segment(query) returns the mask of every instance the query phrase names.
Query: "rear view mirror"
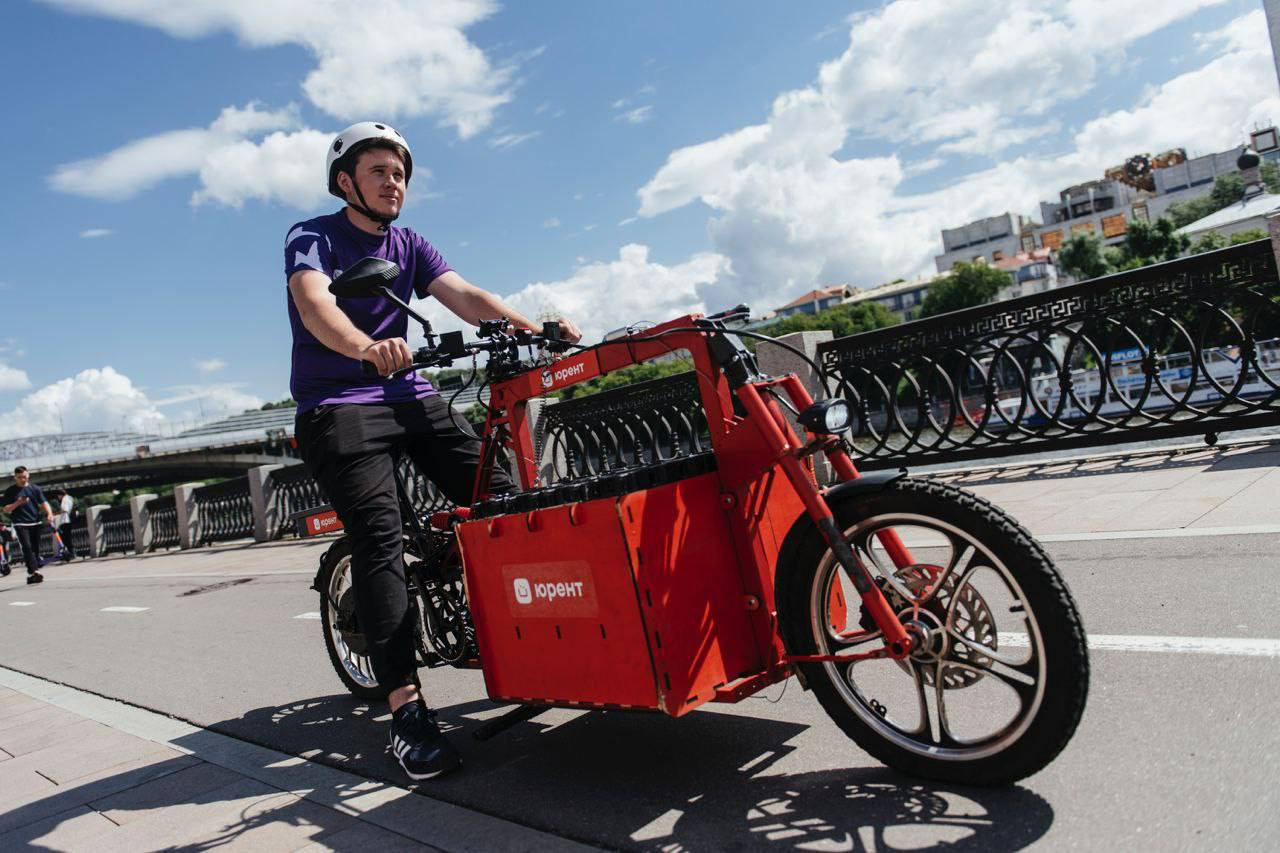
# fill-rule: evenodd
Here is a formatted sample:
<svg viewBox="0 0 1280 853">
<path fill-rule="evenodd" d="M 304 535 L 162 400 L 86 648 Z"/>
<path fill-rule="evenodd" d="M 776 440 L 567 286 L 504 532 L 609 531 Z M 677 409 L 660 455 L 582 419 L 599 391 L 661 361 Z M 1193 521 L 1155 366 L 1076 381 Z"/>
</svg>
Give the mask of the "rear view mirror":
<svg viewBox="0 0 1280 853">
<path fill-rule="evenodd" d="M 396 263 L 386 260 L 366 256 L 340 275 L 329 286 L 329 290 L 333 295 L 343 298 L 381 296 L 384 288 L 389 287 L 400 274 L 400 268 Z"/>
</svg>

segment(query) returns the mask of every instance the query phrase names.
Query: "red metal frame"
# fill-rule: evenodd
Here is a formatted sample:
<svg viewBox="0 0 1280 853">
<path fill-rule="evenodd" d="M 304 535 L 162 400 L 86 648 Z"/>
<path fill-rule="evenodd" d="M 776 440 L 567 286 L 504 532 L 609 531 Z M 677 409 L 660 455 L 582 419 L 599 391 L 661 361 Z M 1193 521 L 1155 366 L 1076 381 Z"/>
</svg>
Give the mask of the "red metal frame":
<svg viewBox="0 0 1280 853">
<path fill-rule="evenodd" d="M 519 481 L 527 489 L 539 486 L 527 414 L 528 400 L 679 349 L 691 353 L 718 471 L 624 496 L 457 524 L 467 590 L 482 649 L 486 683 L 492 698 L 534 703 L 599 707 L 650 708 L 678 716 L 707 701 L 734 702 L 789 676 L 793 664 L 806 661 L 901 657 L 910 652 L 911 639 L 876 583 L 862 583 L 861 601 L 884 634 L 884 647 L 858 655 L 788 656 L 778 629 L 773 577 L 782 541 L 804 513 L 817 523 L 834 518 L 807 460 L 816 448 L 824 451 L 842 480 L 859 476 L 851 460 L 828 435 L 796 435 L 774 396 L 783 394 L 798 411 L 814 402 L 795 375 L 745 384 L 735 394 L 747 418 L 734 415 L 734 392 L 711 355 L 706 332 L 690 330 L 701 315 L 689 314 L 611 345 L 578 353 L 542 369 L 529 371 L 493 385 L 475 491 L 476 501 L 489 497 L 488 476 L 501 447 L 514 454 Z M 896 565 L 910 565 L 912 555 L 890 530 L 879 538 Z M 848 604 L 834 591 L 828 619 L 842 619 Z"/>
</svg>

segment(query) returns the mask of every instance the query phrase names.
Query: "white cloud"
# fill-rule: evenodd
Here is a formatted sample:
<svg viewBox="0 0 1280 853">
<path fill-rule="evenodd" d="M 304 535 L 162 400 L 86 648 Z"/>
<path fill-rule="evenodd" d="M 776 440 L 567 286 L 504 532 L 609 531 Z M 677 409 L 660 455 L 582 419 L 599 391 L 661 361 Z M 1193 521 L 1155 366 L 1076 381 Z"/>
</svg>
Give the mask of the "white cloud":
<svg viewBox="0 0 1280 853">
<path fill-rule="evenodd" d="M 1205 65 L 1151 89 L 1134 108 L 1102 115 L 1084 125 L 1054 158 L 1015 156 L 928 193 L 906 195 L 899 189 L 906 178 L 939 165 L 939 153 L 1018 144 L 1050 132 L 1049 107 L 1094 85 L 1099 60 L 1120 52 L 1126 43 L 1204 4 L 1176 1 L 1120 27 L 1136 7 L 1130 2 L 1059 4 L 1050 12 L 1035 4 L 937 3 L 900 1 L 852 20 L 851 47 L 841 58 L 822 67 L 814 86 L 778 95 L 767 120 L 676 151 L 639 192 L 639 216 L 651 217 L 699 200 L 715 211 L 708 227 L 715 250 L 730 259 L 732 269 L 699 292 L 709 305 L 746 301 L 763 311 L 818 283 L 851 282 L 865 286 L 931 270 L 940 229 L 1007 210 L 1034 212 L 1038 201 L 1077 181 L 1095 177 L 1130 154 L 1176 146 L 1202 151 L 1225 148 L 1242 140 L 1245 122 L 1266 113 L 1280 115 L 1262 12 L 1251 12 L 1210 38 L 1220 49 Z M 897 155 L 840 158 L 850 138 L 896 143 L 910 139 L 922 158 L 906 167 Z M 1060 53 L 1064 44 L 1073 53 L 1071 63 Z"/>
<path fill-rule="evenodd" d="M 199 372 L 204 375 L 208 375 L 223 370 L 228 364 L 223 360 L 216 357 L 211 359 L 196 361 L 196 367 Z"/>
<path fill-rule="evenodd" d="M 340 120 L 353 121 L 369 117 L 432 116 L 465 139 L 487 128 L 499 107 L 511 99 L 516 76 L 513 66 L 497 66 L 463 34 L 467 28 L 493 15 L 499 7 L 493 0 L 365 0 L 358 9 L 346 0 L 188 0 L 177 4 L 167 0 L 43 0 L 52 6 L 156 27 L 173 36 L 191 39 L 229 31 L 248 47 L 270 47 L 292 44 L 308 49 L 317 62 L 301 86 L 312 104 Z"/>
<path fill-rule="evenodd" d="M 15 408 L 0 417 L 0 439 L 47 433 L 104 430 L 126 430 L 143 431 L 158 428 L 165 418 L 128 377 L 108 366 L 89 369 L 41 388 L 21 400 Z"/>
<path fill-rule="evenodd" d="M 112 229 L 102 228 L 92 228 L 80 232 L 79 236 L 82 238 L 89 239 L 105 237 L 114 233 Z"/>
<path fill-rule="evenodd" d="M 231 142 L 210 152 L 198 170 L 201 186 L 192 196 L 193 205 L 215 202 L 235 208 L 241 207 L 246 200 L 275 201 L 303 210 L 311 210 L 325 203 L 329 197 L 324 169 L 324 153 L 334 134 L 306 128 L 292 132 L 275 131 L 259 142 L 242 139 Z M 422 187 L 431 172 L 424 167 L 414 169 L 415 187 Z"/>
<path fill-rule="evenodd" d="M 643 105 L 627 111 L 615 116 L 615 121 L 623 122 L 634 125 L 640 124 L 649 120 L 652 116 L 653 107 L 650 105 Z"/>
<path fill-rule="evenodd" d="M 29 378 L 25 371 L 0 362 L 0 392 L 9 392 L 25 390 L 31 386 Z"/>
<path fill-rule="evenodd" d="M 543 221 L 542 227 L 550 229 L 560 227 L 562 223 L 557 217 L 552 217 Z"/>
<path fill-rule="evenodd" d="M 260 408 L 264 401 L 257 396 L 244 392 L 238 384 L 223 383 L 219 384 L 196 384 L 173 386 L 166 389 L 168 396 L 153 401 L 155 407 L 170 410 L 166 420 L 177 421 L 217 418 L 240 413 L 247 410 Z M 185 408 L 173 409 L 185 403 Z"/>
<path fill-rule="evenodd" d="M 668 266 L 650 261 L 648 246 L 630 243 L 620 248 L 618 259 L 608 262 L 582 263 L 568 278 L 559 281 L 531 283 L 515 293 L 502 297 L 506 302 L 532 319 L 546 312 L 554 312 L 573 320 L 584 333 L 584 342 L 598 341 L 606 332 L 640 321 L 662 322 L 685 313 L 706 311 L 698 290 L 715 281 L 727 271 L 727 259 L 712 253 L 696 254 L 684 263 Z M 427 299 L 415 306 L 426 314 L 438 331 L 461 328 L 469 339 L 473 333 L 435 300 Z"/>
<path fill-rule="evenodd" d="M 503 133 L 489 140 L 488 143 L 489 147 L 497 149 L 504 149 L 514 147 L 524 142 L 542 135 L 540 131 L 531 131 L 533 132 L 515 133 Z"/>
<path fill-rule="evenodd" d="M 323 155 L 334 134 L 300 126 L 296 109 L 266 110 L 254 102 L 245 107 L 226 107 L 209 127 L 170 131 L 133 141 L 101 156 L 59 166 L 50 178 L 51 185 L 62 192 L 115 201 L 124 201 L 165 180 L 198 175 L 199 185 L 190 198 L 193 205 L 216 203 L 239 209 L 248 200 L 280 203 L 303 210 L 314 210 L 328 199 Z M 416 186 L 421 186 L 431 174 L 424 166 L 415 170 Z M 96 237 L 111 233 L 107 228 L 82 232 L 81 237 Z"/>
<path fill-rule="evenodd" d="M 0 439 L 48 433 L 94 431 L 126 431 L 149 432 L 160 431 L 177 420 L 222 416 L 260 407 L 264 401 L 229 384 L 178 386 L 168 390 L 172 393 L 165 399 L 153 400 L 128 377 L 109 366 L 85 370 L 41 388 L 23 398 L 12 410 L 0 415 Z M 193 402 L 197 404 L 167 416 L 161 409 Z"/>
</svg>

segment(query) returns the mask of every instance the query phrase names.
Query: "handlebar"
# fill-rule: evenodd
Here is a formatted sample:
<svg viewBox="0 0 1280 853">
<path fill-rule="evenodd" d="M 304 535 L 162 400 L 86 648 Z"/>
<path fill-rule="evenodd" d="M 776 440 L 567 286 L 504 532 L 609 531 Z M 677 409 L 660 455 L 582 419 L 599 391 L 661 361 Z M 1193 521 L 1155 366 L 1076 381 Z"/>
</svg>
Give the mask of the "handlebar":
<svg viewBox="0 0 1280 853">
<path fill-rule="evenodd" d="M 553 352 L 564 352 L 573 345 L 561 338 L 559 323 L 545 322 L 541 334 L 524 329 L 509 331 L 510 325 L 505 319 L 481 321 L 478 333 L 480 340 L 465 342 L 461 331 L 441 333 L 439 344 L 425 346 L 416 350 L 410 365 L 394 372 L 387 378 L 398 378 L 416 370 L 450 366 L 456 358 L 464 358 L 482 352 L 487 352 L 500 363 L 519 362 L 519 347 L 541 347 Z M 380 375 L 375 365 L 367 360 L 361 362 L 364 375 L 371 377 Z"/>
</svg>

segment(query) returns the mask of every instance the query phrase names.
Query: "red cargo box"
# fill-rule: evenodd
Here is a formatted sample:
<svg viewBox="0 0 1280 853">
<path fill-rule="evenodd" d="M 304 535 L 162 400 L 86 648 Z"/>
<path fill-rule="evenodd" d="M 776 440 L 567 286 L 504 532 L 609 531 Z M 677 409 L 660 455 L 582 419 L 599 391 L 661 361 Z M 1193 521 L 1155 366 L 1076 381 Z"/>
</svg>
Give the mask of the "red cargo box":
<svg viewBox="0 0 1280 853">
<path fill-rule="evenodd" d="M 490 697 L 515 701 L 657 709 L 677 716 L 715 697 L 715 688 L 760 669 L 762 661 L 749 623 L 740 570 L 721 503 L 717 475 L 709 474 L 624 496 L 463 523 L 458 529 L 465 556 L 466 576 Z"/>
</svg>

